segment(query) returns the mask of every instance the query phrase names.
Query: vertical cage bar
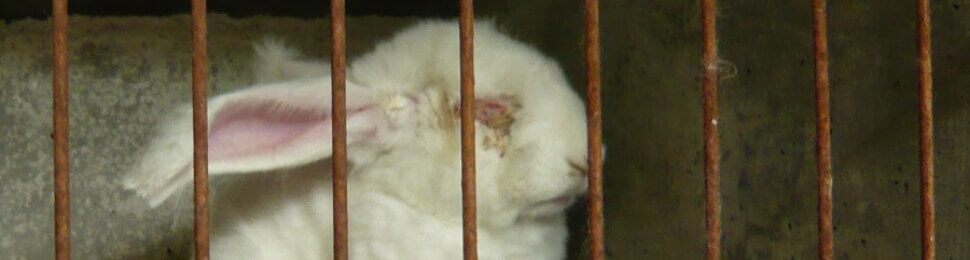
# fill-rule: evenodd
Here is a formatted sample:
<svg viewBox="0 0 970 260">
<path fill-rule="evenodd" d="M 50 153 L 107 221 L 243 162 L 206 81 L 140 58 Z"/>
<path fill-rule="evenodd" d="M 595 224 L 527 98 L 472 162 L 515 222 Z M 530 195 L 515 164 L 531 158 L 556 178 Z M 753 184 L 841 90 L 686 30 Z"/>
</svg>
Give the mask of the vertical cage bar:
<svg viewBox="0 0 970 260">
<path fill-rule="evenodd" d="M 206 0 L 192 0 L 192 42 L 193 46 L 192 65 L 192 98 L 193 106 L 194 176 L 195 259 L 202 260 L 209 259 L 209 194 L 208 171 L 208 143 L 207 94 L 208 74 L 207 49 Z"/>
<path fill-rule="evenodd" d="M 69 106 L 68 71 L 68 23 L 67 0 L 53 0 L 52 4 L 53 10 L 52 16 L 53 30 L 53 105 L 54 179 L 55 251 L 56 259 L 61 260 L 70 259 L 70 191 L 69 178 L 70 166 L 69 143 Z"/>
<path fill-rule="evenodd" d="M 832 173 L 830 127 L 830 110 L 828 60 L 826 0 L 813 0 L 813 11 L 814 24 L 813 29 L 815 64 L 816 117 L 816 132 L 817 136 L 816 145 L 818 188 L 818 258 L 824 260 L 832 260 L 834 254 L 832 214 Z"/>
<path fill-rule="evenodd" d="M 473 49 L 474 34 L 473 27 L 474 21 L 473 0 L 460 0 L 459 24 L 460 28 L 460 61 L 461 85 L 460 104 L 462 172 L 461 182 L 462 192 L 463 226 L 463 243 L 464 259 L 469 260 L 478 259 L 477 244 L 477 214 L 476 197 L 475 122 L 474 65 Z"/>
<path fill-rule="evenodd" d="M 918 23 L 917 27 L 918 41 L 919 76 L 920 136 L 919 140 L 920 150 L 921 201 L 922 221 L 921 229 L 922 233 L 922 256 L 924 260 L 935 259 L 935 216 L 934 193 L 934 156 L 932 98 L 932 69 L 931 46 L 931 21 L 929 0 L 918 0 Z"/>
<path fill-rule="evenodd" d="M 716 40 L 716 0 L 702 0 L 703 62 L 704 66 L 703 89 L 704 119 L 705 163 L 705 179 L 706 191 L 705 195 L 706 211 L 707 245 L 706 258 L 710 260 L 720 259 L 721 224 L 720 219 L 721 212 L 720 189 L 720 170 L 719 165 L 720 161 L 718 129 L 717 125 L 718 117 L 718 98 L 717 94 L 718 72 Z"/>
<path fill-rule="evenodd" d="M 346 139 L 346 103 L 345 86 L 346 79 L 345 2 L 344 0 L 331 0 L 331 60 L 333 124 L 332 131 L 333 161 L 332 165 L 333 175 L 333 208 L 334 242 L 333 247 L 335 260 L 345 260 L 349 258 L 348 247 L 348 226 L 346 170 L 347 172 Z"/>
<path fill-rule="evenodd" d="M 597 260 L 605 259 L 604 232 L 602 179 L 602 134 L 601 111 L 601 72 L 599 32 L 599 7 L 598 0 L 584 0 L 585 34 L 587 104 L 588 153 L 587 157 L 589 170 L 588 177 L 589 194 L 588 217 L 588 231 L 590 238 L 590 259 Z"/>
</svg>

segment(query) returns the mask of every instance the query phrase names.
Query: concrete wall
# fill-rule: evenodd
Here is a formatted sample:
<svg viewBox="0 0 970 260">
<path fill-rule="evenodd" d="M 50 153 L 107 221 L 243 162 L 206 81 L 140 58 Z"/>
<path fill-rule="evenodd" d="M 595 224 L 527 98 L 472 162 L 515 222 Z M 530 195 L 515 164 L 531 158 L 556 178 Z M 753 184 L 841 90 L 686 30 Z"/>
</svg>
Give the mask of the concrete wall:
<svg viewBox="0 0 970 260">
<path fill-rule="evenodd" d="M 614 259 L 698 259 L 704 255 L 704 246 L 700 79 L 700 8 L 696 1 L 662 0 L 647 1 L 619 0 L 602 2 L 604 135 L 608 148 L 605 178 L 608 254 Z M 724 259 L 814 259 L 816 246 L 813 70 L 810 1 L 764 1 L 719 1 L 719 50 L 724 61 L 720 93 L 721 114 Z M 186 195 L 169 210 L 150 211 L 111 184 L 133 159 L 131 151 L 145 143 L 149 125 L 170 105 L 188 99 L 190 53 L 187 15 L 163 18 L 72 19 L 72 125 L 74 245 L 78 259 L 163 259 L 179 256 L 190 247 L 191 199 Z M 829 7 L 831 65 L 836 249 L 839 259 L 913 259 L 919 256 L 919 188 L 917 142 L 915 14 L 913 1 L 834 1 Z M 0 27 L 0 128 L 0 199 L 0 255 L 15 259 L 52 258 L 50 129 L 49 26 L 45 21 L 8 21 Z M 963 189 L 970 181 L 970 77 L 970 0 L 933 1 L 938 251 L 939 259 L 962 259 L 970 254 L 970 193 Z M 584 86 L 580 1 L 480 1 L 477 12 L 494 17 L 516 37 L 535 45 L 562 63 L 575 87 Z M 210 20 L 213 93 L 221 93 L 251 81 L 245 70 L 250 41 L 269 33 L 283 35 L 315 57 L 325 57 L 327 21 L 265 18 L 232 19 L 214 14 Z M 351 55 L 367 50 L 371 43 L 407 23 L 407 19 L 363 17 L 349 21 Z M 578 207 L 571 213 L 577 257 L 583 244 L 583 208 Z"/>
<path fill-rule="evenodd" d="M 704 254 L 703 148 L 701 134 L 701 61 L 699 1 L 626 1 L 602 1 L 604 136 L 608 149 L 605 177 L 607 252 L 616 259 L 701 259 Z M 719 1 L 718 15 L 719 53 L 723 61 L 720 92 L 722 155 L 723 245 L 724 259 L 810 259 L 816 257 L 816 188 L 812 22 L 810 1 Z M 836 251 L 839 259 L 916 259 L 920 254 L 920 235 L 915 1 L 834 1 L 829 4 L 829 30 Z M 933 1 L 933 28 L 936 162 L 937 240 L 939 259 L 962 259 L 970 254 L 970 194 L 962 187 L 970 183 L 970 153 L 970 53 L 970 1 Z M 583 87 L 582 11 L 580 3 L 503 1 L 493 4 L 504 22 L 524 33 L 522 37 L 562 60 L 576 87 Z M 575 234 L 582 236 L 583 208 L 573 212 Z"/>
</svg>

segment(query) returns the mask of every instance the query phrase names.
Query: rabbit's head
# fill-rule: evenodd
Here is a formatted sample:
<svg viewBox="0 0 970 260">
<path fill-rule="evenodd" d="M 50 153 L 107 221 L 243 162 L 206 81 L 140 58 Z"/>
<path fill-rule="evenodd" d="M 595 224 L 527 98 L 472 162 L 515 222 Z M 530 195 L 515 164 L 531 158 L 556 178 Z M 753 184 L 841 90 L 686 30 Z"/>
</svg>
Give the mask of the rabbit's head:
<svg viewBox="0 0 970 260">
<path fill-rule="evenodd" d="M 558 213 L 571 203 L 575 196 L 586 191 L 586 150 L 587 144 L 585 110 L 582 102 L 569 86 L 562 71 L 554 61 L 541 55 L 537 50 L 503 35 L 489 22 L 477 22 L 475 26 L 474 59 L 475 78 L 477 198 L 480 221 L 497 224 Z M 458 114 L 460 85 L 459 30 L 456 22 L 427 21 L 405 30 L 354 62 L 348 72 L 349 80 L 360 85 L 383 89 L 389 93 L 406 93 L 417 101 L 418 131 L 401 140 L 398 148 L 360 167 L 381 167 L 388 172 L 368 171 L 361 176 L 377 183 L 384 183 L 385 188 L 411 204 L 456 219 L 460 219 L 460 127 Z"/>
<path fill-rule="evenodd" d="M 348 152 L 351 181 L 383 193 L 439 218 L 461 221 L 460 183 L 459 64 L 458 25 L 454 22 L 424 22 L 405 30 L 356 61 L 348 68 L 347 97 Z M 586 123 L 583 103 L 569 87 L 560 67 L 534 50 L 501 34 L 489 23 L 478 22 L 475 28 L 475 103 L 477 191 L 479 220 L 484 224 L 505 225 L 521 220 L 561 214 L 574 198 L 586 191 Z M 331 156 L 331 78 L 324 76 L 273 83 L 215 97 L 209 103 L 209 174 L 247 173 L 302 166 Z M 168 123 L 125 183 L 156 205 L 191 180 L 191 118 L 185 109 L 174 121 Z"/>
</svg>

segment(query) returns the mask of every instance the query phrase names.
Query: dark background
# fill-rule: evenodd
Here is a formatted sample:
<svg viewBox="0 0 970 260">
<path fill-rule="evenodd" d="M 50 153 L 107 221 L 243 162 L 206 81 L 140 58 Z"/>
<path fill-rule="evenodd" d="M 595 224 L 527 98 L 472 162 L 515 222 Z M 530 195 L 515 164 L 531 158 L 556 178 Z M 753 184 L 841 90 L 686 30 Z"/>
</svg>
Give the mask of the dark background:
<svg viewBox="0 0 970 260">
<path fill-rule="evenodd" d="M 207 6 L 209 11 L 228 14 L 233 17 L 243 17 L 261 14 L 269 14 L 307 18 L 324 17 L 329 15 L 329 0 L 290 0 L 282 1 L 252 0 L 209 0 Z M 134 15 L 139 16 L 148 15 L 155 16 L 185 13 L 189 13 L 191 6 L 189 0 L 171 1 L 145 0 L 71 0 L 69 4 L 69 14 L 97 15 L 98 16 Z M 402 1 L 388 0 L 352 0 L 346 2 L 347 15 L 417 16 L 426 17 L 456 17 L 458 12 L 458 0 L 450 0 Z M 0 19 L 12 20 L 28 18 L 42 19 L 48 17 L 51 11 L 51 1 L 0 1 Z"/>
</svg>

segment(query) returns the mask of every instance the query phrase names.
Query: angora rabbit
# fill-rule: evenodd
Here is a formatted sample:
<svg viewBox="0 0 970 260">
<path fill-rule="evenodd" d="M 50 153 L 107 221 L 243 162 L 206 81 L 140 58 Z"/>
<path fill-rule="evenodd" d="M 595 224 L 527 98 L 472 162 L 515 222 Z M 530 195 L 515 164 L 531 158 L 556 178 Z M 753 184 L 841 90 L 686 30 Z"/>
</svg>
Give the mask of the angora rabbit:
<svg viewBox="0 0 970 260">
<path fill-rule="evenodd" d="M 406 29 L 349 65 L 347 74 L 349 238 L 350 257 L 354 259 L 461 259 L 462 251 L 459 102 L 459 29 L 455 21 L 425 21 Z M 331 259 L 332 249 L 331 136 L 329 64 L 298 61 L 296 52 L 271 43 L 257 47 L 256 74 L 262 85 L 214 97 L 209 103 L 209 173 L 216 179 L 219 175 L 261 173 L 230 189 L 215 189 L 211 254 L 214 259 Z M 586 137 L 584 104 L 571 89 L 557 64 L 534 49 L 503 35 L 489 22 L 476 22 L 475 33 L 478 246 L 481 259 L 564 259 L 567 234 L 564 210 L 586 190 Z M 160 133 L 123 183 L 155 207 L 192 180 L 192 132 L 190 110 L 184 107 L 174 119 L 159 125 Z"/>
</svg>

